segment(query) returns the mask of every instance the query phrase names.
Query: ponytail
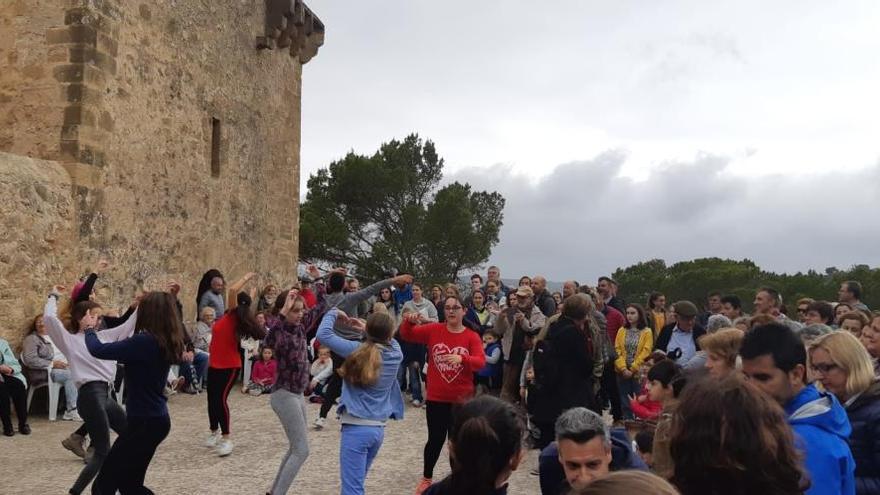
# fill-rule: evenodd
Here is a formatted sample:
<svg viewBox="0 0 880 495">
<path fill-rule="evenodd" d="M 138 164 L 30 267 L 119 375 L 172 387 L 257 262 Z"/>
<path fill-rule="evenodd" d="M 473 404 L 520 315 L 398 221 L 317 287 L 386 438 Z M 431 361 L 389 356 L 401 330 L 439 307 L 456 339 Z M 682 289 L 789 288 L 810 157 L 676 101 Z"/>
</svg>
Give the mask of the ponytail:
<svg viewBox="0 0 880 495">
<path fill-rule="evenodd" d="M 341 377 L 354 386 L 363 387 L 369 387 L 378 382 L 382 363 L 382 352 L 379 346 L 389 342 L 393 334 L 395 322 L 389 313 L 377 312 L 369 316 L 366 322 L 366 338 L 363 344 L 350 355 L 346 359 L 338 371 Z"/>
<path fill-rule="evenodd" d="M 494 492 L 497 479 L 505 472 L 514 457 L 520 455 L 522 438 L 525 430 L 524 423 L 517 410 L 511 405 L 496 398 L 484 395 L 470 401 L 459 408 L 450 430 L 452 473 L 442 484 L 448 489 L 443 493 L 462 495 L 482 495 Z"/>
<path fill-rule="evenodd" d="M 363 387 L 368 387 L 374 385 L 378 380 L 382 362 L 381 351 L 376 343 L 370 341 L 366 341 L 347 358 L 338 371 L 341 377 L 354 386 Z"/>
<path fill-rule="evenodd" d="M 249 337 L 255 339 L 260 339 L 264 338 L 266 333 L 265 328 L 261 327 L 256 320 L 254 315 L 251 310 L 252 301 L 249 295 L 243 292 L 239 292 L 236 297 L 236 307 L 230 311 L 236 316 L 236 335 L 238 339 L 245 337 Z"/>
</svg>

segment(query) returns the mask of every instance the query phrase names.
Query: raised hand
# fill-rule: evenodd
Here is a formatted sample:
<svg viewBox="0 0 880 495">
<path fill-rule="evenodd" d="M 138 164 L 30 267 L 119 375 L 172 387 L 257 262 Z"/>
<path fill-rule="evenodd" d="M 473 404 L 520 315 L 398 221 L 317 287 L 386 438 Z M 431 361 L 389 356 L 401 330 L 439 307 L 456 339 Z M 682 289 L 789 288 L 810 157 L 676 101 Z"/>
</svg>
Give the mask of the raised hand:
<svg viewBox="0 0 880 495">
<path fill-rule="evenodd" d="M 391 279 L 393 284 L 398 287 L 402 287 L 412 283 L 413 279 L 412 275 L 405 274 L 399 275 Z"/>
<path fill-rule="evenodd" d="M 83 330 L 95 327 L 97 323 L 98 317 L 89 311 L 79 320 L 79 329 Z"/>
<path fill-rule="evenodd" d="M 287 294 L 284 305 L 280 313 L 286 316 L 290 311 L 293 307 L 299 292 L 297 289 L 291 289 Z"/>
<path fill-rule="evenodd" d="M 351 328 L 363 333 L 366 331 L 366 321 L 359 318 L 348 318 L 348 324 Z"/>
<path fill-rule="evenodd" d="M 316 265 L 311 264 L 307 267 L 306 271 L 309 275 L 311 277 L 314 279 L 320 278 L 320 273 Z"/>
<path fill-rule="evenodd" d="M 65 293 L 66 289 L 66 287 L 62 285 L 54 285 L 51 294 L 58 296 L 59 296 Z"/>
<path fill-rule="evenodd" d="M 179 293 L 181 286 L 178 282 L 172 280 L 172 281 L 168 282 L 167 287 L 167 292 L 168 292 L 176 297 Z"/>
</svg>

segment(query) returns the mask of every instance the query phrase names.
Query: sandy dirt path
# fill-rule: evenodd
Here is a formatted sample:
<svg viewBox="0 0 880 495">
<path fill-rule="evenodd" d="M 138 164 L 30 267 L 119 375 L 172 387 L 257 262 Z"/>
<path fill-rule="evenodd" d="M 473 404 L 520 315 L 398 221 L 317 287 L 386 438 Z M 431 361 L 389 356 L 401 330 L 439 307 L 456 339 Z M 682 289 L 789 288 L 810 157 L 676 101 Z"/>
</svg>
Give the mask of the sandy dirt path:
<svg viewBox="0 0 880 495">
<path fill-rule="evenodd" d="M 147 486 L 158 494 L 263 494 L 272 481 L 287 445 L 281 426 L 269 405 L 269 396 L 250 397 L 236 391 L 229 397 L 235 450 L 231 456 L 219 459 L 201 444 L 207 432 L 206 396 L 173 395 L 169 402 L 172 419 L 172 431 L 159 448 L 147 474 Z M 65 494 L 83 465 L 81 460 L 61 447 L 60 441 L 75 429 L 80 423 L 47 420 L 45 409 L 38 410 L 35 402 L 30 423 L 34 432 L 29 436 L 17 435 L 11 438 L 0 436 L 0 493 L 7 495 L 30 494 Z M 366 493 L 411 495 L 420 478 L 422 450 L 427 437 L 424 410 L 407 406 L 405 420 L 389 422 L 383 446 L 369 474 L 366 484 Z M 309 431 L 310 455 L 289 492 L 299 494 L 334 494 L 339 490 L 338 461 L 339 427 L 332 413 L 323 431 Z M 539 494 L 538 477 L 528 474 L 537 464 L 537 451 L 529 451 L 524 462 L 511 478 L 509 494 Z M 435 479 L 441 479 L 450 469 L 445 449 L 435 472 Z M 310 423 L 317 417 L 319 405 L 309 404 Z"/>
</svg>

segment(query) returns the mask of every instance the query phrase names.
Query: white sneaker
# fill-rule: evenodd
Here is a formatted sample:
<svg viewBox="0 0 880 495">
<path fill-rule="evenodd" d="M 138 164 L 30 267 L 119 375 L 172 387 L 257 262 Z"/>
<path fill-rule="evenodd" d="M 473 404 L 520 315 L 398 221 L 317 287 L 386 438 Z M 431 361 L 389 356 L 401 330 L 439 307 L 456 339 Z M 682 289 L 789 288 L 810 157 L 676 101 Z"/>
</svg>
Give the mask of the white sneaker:
<svg viewBox="0 0 880 495">
<path fill-rule="evenodd" d="M 319 416 L 315 421 L 314 424 L 314 429 L 319 430 L 323 429 L 325 422 L 325 418 L 323 418 Z"/>
<path fill-rule="evenodd" d="M 212 448 L 216 447 L 221 437 L 219 431 L 215 431 L 210 433 L 210 434 L 206 439 L 204 443 L 205 447 Z"/>
<path fill-rule="evenodd" d="M 231 454 L 233 449 L 233 442 L 228 439 L 221 439 L 217 444 L 215 452 L 218 456 L 223 457 L 227 456 Z"/>
<path fill-rule="evenodd" d="M 82 422 L 83 420 L 79 415 L 76 409 L 72 409 L 65 412 L 62 417 L 62 420 L 67 421 L 77 421 Z"/>
<path fill-rule="evenodd" d="M 414 407 L 421 407 L 422 403 L 421 401 L 415 399 L 411 402 Z"/>
</svg>

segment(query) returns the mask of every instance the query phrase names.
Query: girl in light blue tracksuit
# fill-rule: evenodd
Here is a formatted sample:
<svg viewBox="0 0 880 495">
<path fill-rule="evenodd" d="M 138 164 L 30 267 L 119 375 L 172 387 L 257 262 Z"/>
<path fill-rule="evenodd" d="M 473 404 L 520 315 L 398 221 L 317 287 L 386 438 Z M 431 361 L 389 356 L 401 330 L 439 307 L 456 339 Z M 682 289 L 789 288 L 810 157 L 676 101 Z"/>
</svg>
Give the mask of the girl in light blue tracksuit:
<svg viewBox="0 0 880 495">
<path fill-rule="evenodd" d="M 392 338 L 396 325 L 394 319 L 386 313 L 374 313 L 365 322 L 350 318 L 334 307 L 325 314 L 317 333 L 317 338 L 321 344 L 346 359 L 340 370 L 343 380 L 342 396 L 337 411 L 342 427 L 340 446 L 341 495 L 363 494 L 366 475 L 384 440 L 384 426 L 389 417 L 398 421 L 403 418 L 404 406 L 397 378 L 398 370 L 403 357 L 399 344 Z M 351 327 L 364 332 L 364 341 L 350 341 L 338 335 L 333 331 L 337 318 Z"/>
</svg>

